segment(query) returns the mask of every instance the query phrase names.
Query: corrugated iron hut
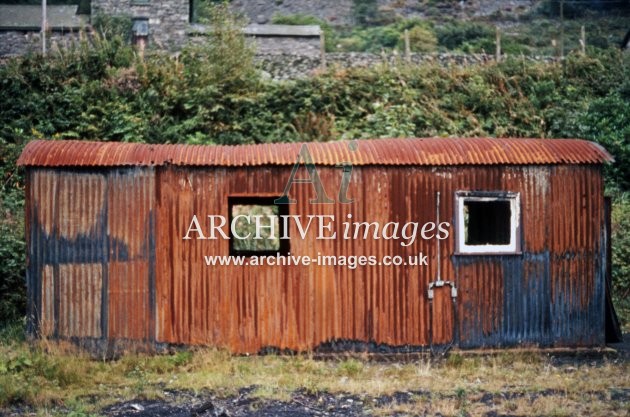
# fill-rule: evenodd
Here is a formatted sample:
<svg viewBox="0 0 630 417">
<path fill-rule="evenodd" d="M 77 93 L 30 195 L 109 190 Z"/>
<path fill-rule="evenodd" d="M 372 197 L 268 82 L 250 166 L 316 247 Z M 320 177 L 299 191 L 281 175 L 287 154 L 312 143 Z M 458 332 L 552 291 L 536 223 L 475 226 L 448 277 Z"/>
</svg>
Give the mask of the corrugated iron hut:
<svg viewBox="0 0 630 417">
<path fill-rule="evenodd" d="M 98 348 L 139 345 L 151 348 L 179 344 L 220 346 L 237 353 L 253 353 L 273 349 L 298 351 L 361 346 L 380 351 L 402 351 L 454 344 L 462 348 L 514 346 L 595 346 L 605 344 L 607 253 L 608 240 L 602 166 L 613 158 L 597 144 L 577 140 L 503 139 L 386 139 L 350 142 L 224 146 L 159 145 L 65 141 L 33 141 L 26 146 L 18 163 L 26 168 L 26 201 L 28 260 L 27 275 L 31 332 L 54 338 L 69 339 Z M 256 214 L 263 225 L 263 234 L 249 233 Z M 268 264 L 256 265 L 264 255 Z"/>
</svg>

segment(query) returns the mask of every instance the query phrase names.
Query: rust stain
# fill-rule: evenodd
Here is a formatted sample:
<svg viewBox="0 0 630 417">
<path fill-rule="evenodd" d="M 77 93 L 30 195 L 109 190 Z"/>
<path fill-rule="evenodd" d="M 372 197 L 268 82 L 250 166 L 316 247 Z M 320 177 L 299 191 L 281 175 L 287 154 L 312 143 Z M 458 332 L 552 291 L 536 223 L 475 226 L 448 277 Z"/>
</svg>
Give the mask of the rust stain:
<svg viewBox="0 0 630 417">
<path fill-rule="evenodd" d="M 311 205 L 313 186 L 296 183 L 290 194 L 299 202 L 289 208 L 289 215 L 335 215 L 335 232 L 341 234 L 345 217 L 352 213 L 353 221 L 422 223 L 435 220 L 436 192 L 441 192 L 440 218 L 451 223 L 451 238 L 442 241 L 442 258 L 437 257 L 435 240 L 418 239 L 407 248 L 392 240 L 301 239 L 295 223 L 290 223 L 290 252 L 295 255 L 407 256 L 422 253 L 428 256 L 429 266 L 368 266 L 351 269 L 341 266 L 240 266 L 206 267 L 203 255 L 228 255 L 228 240 L 182 240 L 192 215 L 227 215 L 228 196 L 281 196 L 300 144 L 244 147 L 166 147 L 149 145 L 80 143 L 76 150 L 59 142 L 32 142 L 25 150 L 21 164 L 56 164 L 54 168 L 30 167 L 27 192 L 29 289 L 42 334 L 70 337 L 220 346 L 238 353 L 254 353 L 268 347 L 303 351 L 334 342 L 355 341 L 382 347 L 424 346 L 454 342 L 465 348 L 531 343 L 546 345 L 591 345 L 601 343 L 603 277 L 598 258 L 603 245 L 601 232 L 604 220 L 601 162 L 608 160 L 607 153 L 587 141 L 463 139 L 397 140 L 360 141 L 360 157 L 348 151 L 343 143 L 313 144 L 313 158 L 323 165 L 357 160 L 348 192 L 352 204 Z M 455 193 L 474 190 L 507 191 L 521 195 L 521 253 L 512 255 L 461 255 L 455 253 Z M 428 284 L 436 278 L 438 261 L 443 279 L 454 281 L 458 289 L 455 312 L 447 289 L 438 291 L 432 307 L 427 297 Z M 326 190 L 334 197 L 342 176 L 338 168 L 322 165 L 318 172 Z M 64 167 L 72 160 L 75 166 L 94 166 L 80 170 Z M 160 165 L 166 166 L 119 166 L 103 169 L 111 164 Z M 557 165 L 566 159 L 582 165 Z M 215 166 L 176 166 L 190 164 Z"/>
<path fill-rule="evenodd" d="M 133 262 L 109 262 L 109 281 L 108 336 L 112 338 L 121 338 L 143 340 L 147 340 L 150 336 L 149 330 L 150 314 L 149 298 L 148 265 L 147 261 L 137 261 Z"/>
<path fill-rule="evenodd" d="M 431 343 L 434 345 L 444 345 L 453 342 L 454 321 L 454 311 L 452 307 L 451 294 L 451 290 L 450 286 L 444 286 L 433 289 L 435 296 L 432 305 L 432 312 L 431 316 L 432 320 L 432 324 Z"/>
<path fill-rule="evenodd" d="M 321 165 L 334 165 L 344 161 L 357 165 L 419 165 L 423 166 L 464 165 L 512 165 L 535 164 L 596 164 L 613 161 L 612 157 L 600 146 L 592 142 L 574 139 L 454 138 L 419 138 L 415 139 L 378 139 L 358 141 L 358 150 L 350 152 L 349 143 L 345 141 L 307 144 L 314 163 Z M 294 165 L 302 143 L 286 143 L 226 146 L 154 145 L 130 143 L 38 140 L 28 143 L 18 161 L 19 166 L 159 166 L 168 164 L 182 166 L 233 166 Z"/>
<path fill-rule="evenodd" d="M 48 337 L 53 336 L 55 327 L 54 304 L 55 297 L 54 290 L 54 271 L 52 265 L 47 265 L 42 269 L 42 273 L 41 277 L 42 281 L 41 287 L 42 295 L 41 313 L 40 330 L 42 335 Z"/>
<path fill-rule="evenodd" d="M 97 223 L 99 218 L 98 211 L 102 208 L 105 194 L 105 180 L 102 175 L 86 174 L 78 176 L 63 176 L 57 183 L 57 187 L 55 191 L 58 199 L 57 214 L 58 220 L 57 224 L 61 237 L 69 239 L 75 239 L 80 235 L 88 235 L 90 231 L 97 227 Z"/>
<path fill-rule="evenodd" d="M 61 337 L 101 337 L 101 308 L 102 270 L 102 264 L 60 264 L 57 277 L 59 284 L 59 303 L 58 332 Z"/>
</svg>

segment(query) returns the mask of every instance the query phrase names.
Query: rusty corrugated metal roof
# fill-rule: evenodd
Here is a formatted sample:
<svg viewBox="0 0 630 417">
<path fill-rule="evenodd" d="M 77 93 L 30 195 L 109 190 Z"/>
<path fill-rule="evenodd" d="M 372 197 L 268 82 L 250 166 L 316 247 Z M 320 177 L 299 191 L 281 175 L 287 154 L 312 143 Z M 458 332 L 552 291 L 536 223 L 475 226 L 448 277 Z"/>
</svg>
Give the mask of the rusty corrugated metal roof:
<svg viewBox="0 0 630 417">
<path fill-rule="evenodd" d="M 614 161 L 613 157 L 598 144 L 583 140 L 567 139 L 423 138 L 404 139 L 379 139 L 354 141 L 358 146 L 354 151 L 350 149 L 350 142 L 346 141 L 308 143 L 308 149 L 316 165 L 333 165 L 348 161 L 354 165 L 410 165 L 433 166 L 462 165 L 517 165 L 540 164 L 597 164 Z M 95 166 L 152 166 L 169 164 L 183 166 L 236 166 L 291 165 L 296 162 L 302 143 L 285 143 L 227 146 L 201 145 L 155 145 L 134 143 L 38 140 L 28 143 L 17 162 L 22 166 L 71 166 L 80 167 Z"/>
</svg>

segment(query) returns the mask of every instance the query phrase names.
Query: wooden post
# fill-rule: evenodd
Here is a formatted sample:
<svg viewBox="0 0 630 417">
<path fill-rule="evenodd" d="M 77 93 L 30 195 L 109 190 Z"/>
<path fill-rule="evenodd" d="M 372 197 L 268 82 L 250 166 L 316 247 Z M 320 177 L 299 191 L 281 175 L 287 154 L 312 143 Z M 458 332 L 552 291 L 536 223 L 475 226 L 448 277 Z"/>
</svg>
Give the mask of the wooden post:
<svg viewBox="0 0 630 417">
<path fill-rule="evenodd" d="M 560 59 L 564 59 L 564 0 L 560 0 Z"/>
<path fill-rule="evenodd" d="M 46 40 L 47 18 L 47 2 L 46 0 L 42 0 L 42 13 L 41 32 L 42 48 L 42 52 L 43 56 L 46 56 Z"/>
<path fill-rule="evenodd" d="M 501 35 L 499 27 L 497 25 L 496 30 L 496 42 L 495 40 L 496 46 L 495 55 L 495 59 L 497 63 L 501 61 Z"/>
<path fill-rule="evenodd" d="M 410 44 L 409 33 L 407 29 L 405 29 L 404 33 L 405 53 L 405 59 L 407 63 L 411 63 L 411 55 Z"/>
<path fill-rule="evenodd" d="M 586 46 L 585 31 L 585 27 L 583 24 L 581 27 L 581 34 L 580 41 L 581 51 L 584 56 L 586 53 Z"/>
<path fill-rule="evenodd" d="M 326 60 L 325 39 L 325 32 L 322 30 L 320 30 L 320 52 L 321 68 L 324 72 L 325 71 L 327 66 Z"/>
</svg>

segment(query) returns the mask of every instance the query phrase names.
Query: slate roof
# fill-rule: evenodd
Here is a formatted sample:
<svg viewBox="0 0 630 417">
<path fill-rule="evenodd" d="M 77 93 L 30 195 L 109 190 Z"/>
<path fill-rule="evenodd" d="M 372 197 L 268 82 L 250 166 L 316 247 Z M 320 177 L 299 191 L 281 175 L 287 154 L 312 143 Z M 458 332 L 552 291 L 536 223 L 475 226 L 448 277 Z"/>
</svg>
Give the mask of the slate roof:
<svg viewBox="0 0 630 417">
<path fill-rule="evenodd" d="M 16 5 L 0 4 L 0 30 L 40 30 L 41 26 L 42 14 L 41 5 Z M 78 5 L 47 5 L 47 13 L 48 27 L 54 30 L 62 29 L 71 30 L 69 29 L 77 30 L 85 27 L 88 23 L 89 17 L 86 15 L 77 15 Z"/>
</svg>

